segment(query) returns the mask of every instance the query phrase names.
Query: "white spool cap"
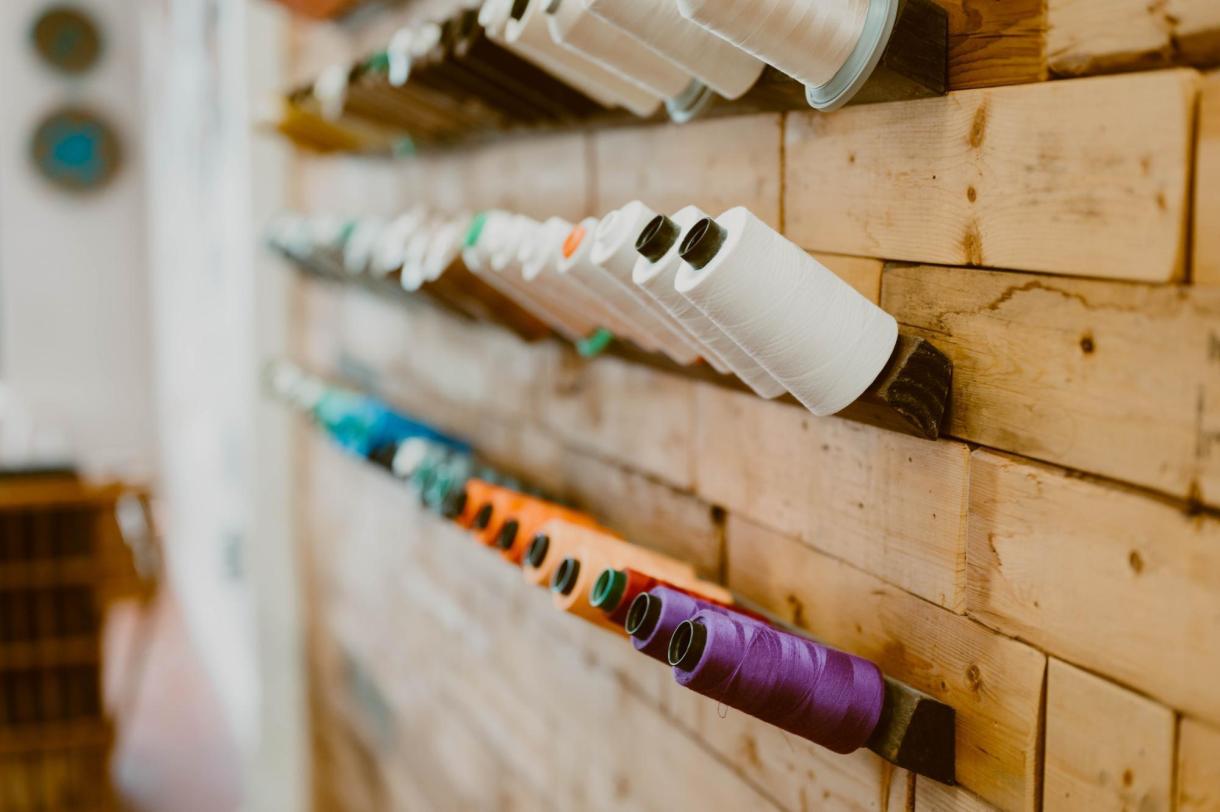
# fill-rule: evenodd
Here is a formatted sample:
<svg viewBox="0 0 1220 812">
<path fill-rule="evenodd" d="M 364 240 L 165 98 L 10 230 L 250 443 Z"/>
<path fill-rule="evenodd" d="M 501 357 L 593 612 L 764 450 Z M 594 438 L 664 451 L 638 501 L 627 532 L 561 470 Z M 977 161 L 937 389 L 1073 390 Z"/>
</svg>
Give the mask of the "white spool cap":
<svg viewBox="0 0 1220 812">
<path fill-rule="evenodd" d="M 802 250 L 742 207 L 732 208 L 714 220 L 702 220 L 689 230 L 680 249 L 684 261 L 674 285 L 816 416 L 836 413 L 857 399 L 875 380 L 889 360 L 897 340 L 897 322 L 890 316 Z"/>
<path fill-rule="evenodd" d="M 525 0 L 526 4 L 520 18 L 510 18 L 505 30 L 505 42 L 519 48 L 552 74 L 575 87 L 606 106 L 621 106 L 641 117 L 647 117 L 656 112 L 660 105 L 660 98 L 613 72 L 553 40 L 541 7 L 546 0 Z"/>
<path fill-rule="evenodd" d="M 326 68 L 317 76 L 312 91 L 315 98 L 319 103 L 322 115 L 329 120 L 337 120 L 342 116 L 345 106 L 351 68 L 347 63 L 337 63 Z"/>
<path fill-rule="evenodd" d="M 692 80 L 692 76 L 670 60 L 662 56 L 629 33 L 594 14 L 579 0 L 547 0 L 546 11 L 549 30 L 553 39 L 626 78 L 662 98 L 672 98 L 684 92 Z"/>
<path fill-rule="evenodd" d="M 391 39 L 386 51 L 388 65 L 387 70 L 387 77 L 390 84 L 396 87 L 400 87 L 406 84 L 410 74 L 412 58 L 412 43 L 415 32 L 412 27 L 404 27 L 395 32 Z"/>
<path fill-rule="evenodd" d="M 381 232 L 385 224 L 383 220 L 376 218 L 371 218 L 358 221 L 344 245 L 343 252 L 343 266 L 346 271 L 353 274 L 358 274 L 366 271 Z"/>
<path fill-rule="evenodd" d="M 636 247 L 641 254 L 636 263 L 633 273 L 633 281 L 666 308 L 708 350 L 707 359 L 718 358 L 725 369 L 735 375 L 761 397 L 771 399 L 783 394 L 787 389 L 756 362 L 753 357 L 724 332 L 694 304 L 674 288 L 677 274 L 683 263 L 679 255 L 681 240 L 689 228 L 709 215 L 696 207 L 688 206 L 675 213 L 670 219 L 674 227 L 664 254 L 654 261 L 643 255 L 644 248 Z M 663 240 L 660 246 L 654 244 L 653 249 L 664 246 Z"/>
<path fill-rule="evenodd" d="M 676 362 L 683 364 L 692 364 L 699 358 L 699 345 L 663 308 L 634 284 L 632 275 L 637 257 L 635 243 L 641 230 L 656 216 L 656 212 L 637 199 L 605 216 L 597 226 L 590 256 L 591 261 L 605 269 L 636 304 L 640 322 L 647 327 L 659 348 Z"/>
<path fill-rule="evenodd" d="M 763 62 L 682 15 L 674 0 L 582 0 L 592 12 L 629 33 L 672 61 L 724 98 L 735 99 L 744 94 L 757 80 L 764 68 Z"/>
<path fill-rule="evenodd" d="M 429 223 L 421 223 L 412 235 L 408 238 L 403 255 L 402 263 L 404 275 L 408 273 L 419 277 L 421 285 L 429 280 L 424 264 L 435 232 Z"/>
<path fill-rule="evenodd" d="M 597 229 L 597 218 L 586 218 L 576 226 L 565 241 L 563 255 L 558 266 L 559 273 L 568 277 L 588 290 L 601 304 L 609 320 L 603 324 L 618 336 L 629 339 L 645 350 L 654 351 L 659 348 L 647 329 L 638 320 L 639 307 L 634 301 L 615 281 L 609 272 L 592 262 L 589 257 L 593 241 L 592 233 Z"/>
<path fill-rule="evenodd" d="M 383 228 L 378 236 L 368 264 L 368 271 L 375 276 L 384 276 L 402 267 L 404 263 L 406 244 L 419 227 L 423 219 L 423 212 L 419 210 L 412 210 L 396 218 Z"/>
<path fill-rule="evenodd" d="M 462 240 L 467 227 L 465 221 L 452 220 L 446 223 L 436 230 L 430 243 L 428 252 L 423 262 L 425 275 L 428 281 L 433 281 L 439 278 L 460 254 Z"/>
</svg>

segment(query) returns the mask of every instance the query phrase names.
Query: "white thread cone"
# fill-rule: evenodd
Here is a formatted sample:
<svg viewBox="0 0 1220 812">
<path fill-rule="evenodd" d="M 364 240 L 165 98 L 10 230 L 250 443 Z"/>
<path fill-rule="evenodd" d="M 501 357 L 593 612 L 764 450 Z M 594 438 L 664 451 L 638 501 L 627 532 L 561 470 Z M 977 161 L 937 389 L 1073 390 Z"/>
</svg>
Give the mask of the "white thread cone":
<svg viewBox="0 0 1220 812">
<path fill-rule="evenodd" d="M 873 383 L 889 359 L 898 337 L 895 319 L 743 207 L 735 207 L 714 221 L 725 230 L 725 240 L 713 258 L 700 270 L 685 262 L 678 272 L 675 288 L 700 308 L 716 324 L 817 416 L 838 412 L 856 399 Z"/>
</svg>

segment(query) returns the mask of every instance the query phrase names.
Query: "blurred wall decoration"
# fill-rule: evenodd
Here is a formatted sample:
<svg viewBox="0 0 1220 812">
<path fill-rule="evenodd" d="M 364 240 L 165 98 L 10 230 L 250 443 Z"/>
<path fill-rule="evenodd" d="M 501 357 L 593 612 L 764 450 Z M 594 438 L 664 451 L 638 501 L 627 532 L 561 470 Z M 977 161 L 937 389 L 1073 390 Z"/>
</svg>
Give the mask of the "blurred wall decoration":
<svg viewBox="0 0 1220 812">
<path fill-rule="evenodd" d="M 37 52 L 48 65 L 69 74 L 78 74 L 86 72 L 95 66 L 103 47 L 103 40 L 98 28 L 92 17 L 82 9 L 70 6 L 56 5 L 44 10 L 37 18 L 31 33 Z"/>
<path fill-rule="evenodd" d="M 37 126 L 31 142 L 32 159 L 43 177 L 60 188 L 72 192 L 92 191 L 104 186 L 113 178 L 119 168 L 121 153 L 118 137 L 113 128 L 99 115 L 81 109 L 65 108 L 54 111 Z"/>
</svg>

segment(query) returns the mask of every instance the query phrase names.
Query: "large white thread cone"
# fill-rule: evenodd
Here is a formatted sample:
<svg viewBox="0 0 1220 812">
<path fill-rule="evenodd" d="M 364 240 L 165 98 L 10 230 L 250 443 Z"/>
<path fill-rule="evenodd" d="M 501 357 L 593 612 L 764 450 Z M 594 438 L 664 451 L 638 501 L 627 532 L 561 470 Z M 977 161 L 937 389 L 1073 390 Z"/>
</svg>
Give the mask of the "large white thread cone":
<svg viewBox="0 0 1220 812">
<path fill-rule="evenodd" d="M 871 385 L 888 362 L 898 336 L 895 319 L 743 207 L 735 207 L 714 220 L 703 220 L 690 230 L 681 247 L 684 262 L 674 285 L 813 413 L 820 416 L 836 413 L 858 398 Z"/>
</svg>

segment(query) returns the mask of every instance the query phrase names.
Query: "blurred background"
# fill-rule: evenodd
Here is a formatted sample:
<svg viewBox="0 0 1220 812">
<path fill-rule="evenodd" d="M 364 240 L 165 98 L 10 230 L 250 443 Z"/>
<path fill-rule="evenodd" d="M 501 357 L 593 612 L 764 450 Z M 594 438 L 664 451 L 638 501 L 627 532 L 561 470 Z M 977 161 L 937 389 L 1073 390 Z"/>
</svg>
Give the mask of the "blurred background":
<svg viewBox="0 0 1220 812">
<path fill-rule="evenodd" d="M 252 127 L 262 95 L 280 85 L 288 12 L 269 2 L 238 0 L 8 0 L 0 5 L 0 426 L 0 703 L 0 809 L 304 809 L 305 732 L 292 571 L 281 499 L 292 478 L 267 471 L 286 436 L 274 410 L 259 401 L 259 362 L 280 347 L 285 297 L 272 289 L 277 275 L 258 273 L 258 230 L 278 205 L 286 149 Z"/>
</svg>

